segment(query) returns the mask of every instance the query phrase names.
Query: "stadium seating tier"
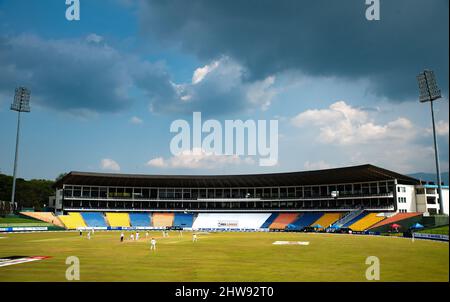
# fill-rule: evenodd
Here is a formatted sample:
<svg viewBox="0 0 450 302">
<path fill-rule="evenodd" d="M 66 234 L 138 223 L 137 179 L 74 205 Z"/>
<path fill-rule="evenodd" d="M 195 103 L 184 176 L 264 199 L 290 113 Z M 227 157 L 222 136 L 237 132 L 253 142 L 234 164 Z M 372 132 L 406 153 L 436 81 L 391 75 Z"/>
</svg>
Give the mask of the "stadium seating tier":
<svg viewBox="0 0 450 302">
<path fill-rule="evenodd" d="M 293 230 L 301 230 L 305 228 L 306 227 L 310 226 L 316 221 L 324 214 L 322 213 L 317 213 L 314 212 L 310 213 L 304 213 L 303 215 L 299 215 L 299 216 L 295 221 L 290 224 L 287 225 L 287 228 Z"/>
<path fill-rule="evenodd" d="M 173 225 L 174 215 L 174 213 L 154 213 L 152 216 L 152 222 L 154 227 L 169 227 Z"/>
<path fill-rule="evenodd" d="M 107 226 L 105 219 L 105 215 L 104 217 L 103 213 L 97 212 L 82 212 L 81 215 L 83 218 L 85 222 L 88 227 L 107 227 Z"/>
<path fill-rule="evenodd" d="M 130 218 L 128 213 L 106 213 L 106 216 L 109 226 L 114 227 L 130 227 Z"/>
<path fill-rule="evenodd" d="M 60 219 L 67 229 L 72 229 L 83 228 L 87 226 L 83 218 L 80 213 L 76 213 L 72 212 L 67 215 L 61 215 L 57 217 Z"/>
<path fill-rule="evenodd" d="M 349 226 L 350 229 L 354 231 L 363 231 L 369 228 L 377 223 L 381 221 L 385 218 L 384 216 L 380 216 L 379 213 L 369 213 L 361 219 Z"/>
<path fill-rule="evenodd" d="M 194 215 L 190 213 L 175 213 L 173 224 L 173 226 L 177 227 L 190 228 L 192 227 L 194 219 Z"/>
<path fill-rule="evenodd" d="M 51 212 L 21 212 L 20 214 L 45 222 L 61 227 L 64 227 L 64 224 Z"/>
<path fill-rule="evenodd" d="M 147 213 L 129 213 L 130 222 L 131 226 L 136 227 L 146 227 L 151 226 L 151 214 Z"/>
<path fill-rule="evenodd" d="M 279 214 L 270 226 L 269 228 L 272 229 L 285 229 L 288 224 L 290 224 L 296 220 L 300 214 L 296 213 L 282 213 L 280 214 Z"/>
<path fill-rule="evenodd" d="M 319 219 L 312 223 L 312 225 L 320 225 L 326 228 L 328 227 L 343 217 L 343 213 L 324 213 Z"/>
</svg>

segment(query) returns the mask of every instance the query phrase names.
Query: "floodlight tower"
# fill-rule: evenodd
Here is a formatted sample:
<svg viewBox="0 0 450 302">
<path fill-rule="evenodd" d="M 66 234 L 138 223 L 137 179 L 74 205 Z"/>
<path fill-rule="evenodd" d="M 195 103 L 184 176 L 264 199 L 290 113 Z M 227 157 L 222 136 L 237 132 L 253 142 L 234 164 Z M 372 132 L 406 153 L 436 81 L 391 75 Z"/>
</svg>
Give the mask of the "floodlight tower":
<svg viewBox="0 0 450 302">
<path fill-rule="evenodd" d="M 440 214 L 444 214 L 444 202 L 442 194 L 441 176 L 440 172 L 439 155 L 436 134 L 434 114 L 433 101 L 434 101 L 442 97 L 441 92 L 437 85 L 435 76 L 433 71 L 429 70 L 423 70 L 417 77 L 419 88 L 419 99 L 421 103 L 430 102 L 431 109 L 432 124 L 434 144 L 436 169 L 438 185 L 438 191 L 440 210 Z"/>
<path fill-rule="evenodd" d="M 29 104 L 31 91 L 24 87 L 19 87 L 15 89 L 15 95 L 14 100 L 10 108 L 13 111 L 17 111 L 18 113 L 17 125 L 16 144 L 14 164 L 13 177 L 12 194 L 11 199 L 11 203 L 14 207 L 15 197 L 16 177 L 18 157 L 19 140 L 20 132 L 20 118 L 22 112 L 30 112 L 30 106 Z"/>
</svg>

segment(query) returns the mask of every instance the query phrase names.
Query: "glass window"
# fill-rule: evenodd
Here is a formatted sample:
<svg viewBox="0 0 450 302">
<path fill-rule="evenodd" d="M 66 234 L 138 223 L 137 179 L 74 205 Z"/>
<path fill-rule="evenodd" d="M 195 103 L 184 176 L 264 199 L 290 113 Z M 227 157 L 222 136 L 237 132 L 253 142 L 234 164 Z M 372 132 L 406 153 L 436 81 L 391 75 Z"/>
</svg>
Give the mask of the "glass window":
<svg viewBox="0 0 450 302">
<path fill-rule="evenodd" d="M 279 197 L 279 195 L 278 188 L 272 188 L 271 191 L 271 198 L 278 199 Z"/>
<path fill-rule="evenodd" d="M 100 191 L 99 196 L 102 198 L 107 198 L 107 188 L 100 188 Z"/>
<path fill-rule="evenodd" d="M 82 197 L 90 197 L 90 187 L 83 187 L 82 190 Z"/>
</svg>

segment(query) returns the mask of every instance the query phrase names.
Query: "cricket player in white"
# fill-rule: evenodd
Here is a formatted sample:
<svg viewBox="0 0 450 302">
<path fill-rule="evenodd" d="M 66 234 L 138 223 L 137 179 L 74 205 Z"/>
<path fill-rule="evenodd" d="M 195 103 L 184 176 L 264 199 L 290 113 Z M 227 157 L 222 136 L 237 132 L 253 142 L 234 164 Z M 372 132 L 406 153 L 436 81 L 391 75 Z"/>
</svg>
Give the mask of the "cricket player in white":
<svg viewBox="0 0 450 302">
<path fill-rule="evenodd" d="M 129 239 L 134 241 L 134 235 L 135 234 L 131 233 L 130 237 L 131 238 Z"/>
<path fill-rule="evenodd" d="M 90 241 L 91 237 L 91 232 L 89 231 L 87 235 L 87 237 Z"/>
<path fill-rule="evenodd" d="M 136 232 L 136 240 L 139 240 L 139 232 Z"/>
<path fill-rule="evenodd" d="M 156 250 L 156 240 L 153 238 L 152 237 L 150 244 L 151 242 L 150 249 L 151 250 L 157 251 Z"/>
<path fill-rule="evenodd" d="M 198 238 L 197 239 L 197 234 L 194 233 L 193 236 L 193 242 L 197 242 Z"/>
</svg>

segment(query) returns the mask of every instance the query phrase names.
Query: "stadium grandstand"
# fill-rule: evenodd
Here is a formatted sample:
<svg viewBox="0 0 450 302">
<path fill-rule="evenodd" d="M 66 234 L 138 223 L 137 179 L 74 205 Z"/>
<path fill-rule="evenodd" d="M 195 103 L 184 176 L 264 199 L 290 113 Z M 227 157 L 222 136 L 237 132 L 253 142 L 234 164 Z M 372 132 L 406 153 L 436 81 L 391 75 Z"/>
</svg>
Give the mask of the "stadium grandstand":
<svg viewBox="0 0 450 302">
<path fill-rule="evenodd" d="M 439 212 L 438 194 L 431 185 L 401 174 L 371 165 L 356 166 L 314 171 L 249 175 L 211 175 L 205 176 L 175 175 L 138 175 L 80 172 L 69 172 L 55 184 L 56 193 L 53 206 L 58 216 L 56 220 L 69 229 L 90 227 L 99 228 L 168 228 L 173 227 L 193 229 L 251 229 L 300 231 L 313 226 L 324 229 L 331 227 L 347 228 L 359 232 L 384 227 L 383 221 L 401 222 L 404 218 L 413 222 L 410 218 Z M 444 211 L 448 216 L 448 187 L 444 187 Z M 44 215 L 47 220 L 54 218 Z"/>
</svg>

